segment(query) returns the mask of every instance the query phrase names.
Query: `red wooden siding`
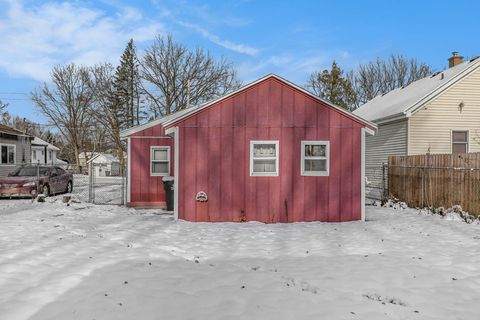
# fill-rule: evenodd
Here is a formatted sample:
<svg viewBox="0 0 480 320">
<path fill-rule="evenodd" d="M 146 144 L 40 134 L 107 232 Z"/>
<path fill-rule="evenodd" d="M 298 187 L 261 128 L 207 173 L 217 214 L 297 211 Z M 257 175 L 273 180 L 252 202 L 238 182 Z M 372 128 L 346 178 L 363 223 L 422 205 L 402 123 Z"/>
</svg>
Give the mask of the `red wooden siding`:
<svg viewBox="0 0 480 320">
<path fill-rule="evenodd" d="M 173 125 L 179 127 L 179 210 L 179 218 L 192 221 L 245 221 L 254 220 L 267 222 L 322 221 L 345 221 L 361 219 L 361 129 L 364 125 L 283 82 L 270 78 L 213 105 Z M 275 177 L 250 176 L 250 140 L 279 140 L 279 175 Z M 301 140 L 330 140 L 330 175 L 321 177 L 301 176 Z M 145 181 L 150 182 L 136 197 L 146 202 L 146 197 L 163 202 L 163 190 L 159 190 L 161 183 L 137 173 L 135 185 L 141 185 Z M 132 162 L 141 161 L 141 155 L 154 142 L 146 139 L 133 140 L 137 144 L 132 151 Z M 209 202 L 201 203 L 194 201 L 198 191 L 206 191 Z M 144 161 L 137 164 L 139 172 L 142 166 L 149 167 Z M 158 127 L 147 134 L 154 134 Z"/>
<path fill-rule="evenodd" d="M 130 175 L 130 201 L 127 205 L 134 206 L 155 206 L 160 207 L 165 205 L 165 195 L 162 178 L 161 176 L 150 176 L 150 150 L 151 146 L 170 146 L 171 161 L 170 162 L 170 171 L 172 176 L 174 174 L 173 153 L 174 155 L 173 143 L 173 139 L 165 136 L 162 126 L 155 126 L 146 129 L 140 132 L 136 133 L 130 137 L 131 145 L 130 160 L 131 164 Z"/>
</svg>

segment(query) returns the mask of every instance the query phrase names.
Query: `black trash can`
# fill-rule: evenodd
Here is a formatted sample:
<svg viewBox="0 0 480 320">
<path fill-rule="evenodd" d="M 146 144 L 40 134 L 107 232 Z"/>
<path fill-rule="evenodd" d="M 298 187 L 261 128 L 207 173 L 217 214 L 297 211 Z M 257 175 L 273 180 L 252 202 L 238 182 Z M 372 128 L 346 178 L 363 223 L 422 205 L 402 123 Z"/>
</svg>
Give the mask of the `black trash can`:
<svg viewBox="0 0 480 320">
<path fill-rule="evenodd" d="M 174 177 L 168 176 L 164 176 L 166 177 L 163 177 L 164 188 L 166 195 L 166 203 L 167 207 L 166 210 L 169 211 L 173 211 L 174 209 Z"/>
</svg>

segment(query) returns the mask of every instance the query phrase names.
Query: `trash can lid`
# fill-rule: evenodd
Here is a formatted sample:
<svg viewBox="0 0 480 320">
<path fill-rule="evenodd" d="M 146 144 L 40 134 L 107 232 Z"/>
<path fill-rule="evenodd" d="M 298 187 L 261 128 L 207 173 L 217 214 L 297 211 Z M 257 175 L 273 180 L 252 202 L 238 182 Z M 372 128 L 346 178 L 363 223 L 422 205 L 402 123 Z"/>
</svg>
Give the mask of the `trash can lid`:
<svg viewBox="0 0 480 320">
<path fill-rule="evenodd" d="M 162 179 L 162 181 L 166 181 L 164 182 L 170 181 L 174 181 L 174 177 L 172 176 L 164 176 Z"/>
</svg>

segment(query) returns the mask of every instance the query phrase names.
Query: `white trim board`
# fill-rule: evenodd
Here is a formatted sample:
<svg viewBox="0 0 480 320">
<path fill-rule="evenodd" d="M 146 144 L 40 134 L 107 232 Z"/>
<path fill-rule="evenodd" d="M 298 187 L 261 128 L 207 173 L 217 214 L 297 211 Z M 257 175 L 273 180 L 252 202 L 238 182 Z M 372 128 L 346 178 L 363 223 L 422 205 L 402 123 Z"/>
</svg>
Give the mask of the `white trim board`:
<svg viewBox="0 0 480 320">
<path fill-rule="evenodd" d="M 270 177 L 279 175 L 279 140 L 250 140 L 250 150 L 249 154 L 250 158 L 250 176 L 255 177 Z M 275 157 L 256 158 L 258 160 L 275 160 L 275 172 L 254 172 L 254 160 L 253 153 L 255 144 L 275 144 Z"/>
<path fill-rule="evenodd" d="M 366 196 L 366 192 L 365 188 L 366 180 L 365 182 L 366 177 L 365 172 L 365 140 L 366 132 L 365 128 L 361 128 L 361 173 L 360 177 L 361 181 L 361 220 L 365 222 L 365 214 Z"/>
<path fill-rule="evenodd" d="M 273 78 L 288 85 L 314 99 L 323 103 L 349 117 L 362 123 L 374 133 L 377 129 L 377 127 L 374 123 L 364 119 L 359 116 L 333 104 L 319 97 L 299 86 L 277 75 L 271 73 L 235 90 L 225 95 L 198 106 L 182 110 L 177 112 L 152 121 L 142 125 L 130 128 L 121 132 L 121 137 L 125 138 L 130 135 L 160 124 L 164 127 L 170 126 L 181 120 L 186 118 L 216 103 L 239 93 L 261 82 L 270 78 Z"/>
<path fill-rule="evenodd" d="M 327 141 L 301 140 L 301 162 L 300 166 L 301 170 L 301 176 L 329 176 L 330 160 L 330 143 L 331 142 Z M 305 157 L 305 145 L 325 145 L 326 149 L 325 156 L 319 157 Z M 326 160 L 326 171 L 305 171 L 305 160 Z"/>
<path fill-rule="evenodd" d="M 131 139 L 129 136 L 127 139 L 127 206 L 131 201 Z"/>
<path fill-rule="evenodd" d="M 171 164 L 170 153 L 170 146 L 150 146 L 150 160 L 149 164 L 150 168 L 150 176 L 155 177 L 157 177 L 170 176 L 170 172 L 171 172 L 170 168 Z M 153 164 L 154 162 L 158 162 L 163 163 L 167 162 L 168 164 L 168 172 L 166 173 L 154 173 L 152 169 L 153 169 Z M 167 152 L 167 160 L 154 160 L 154 151 L 156 150 L 166 150 Z"/>
</svg>

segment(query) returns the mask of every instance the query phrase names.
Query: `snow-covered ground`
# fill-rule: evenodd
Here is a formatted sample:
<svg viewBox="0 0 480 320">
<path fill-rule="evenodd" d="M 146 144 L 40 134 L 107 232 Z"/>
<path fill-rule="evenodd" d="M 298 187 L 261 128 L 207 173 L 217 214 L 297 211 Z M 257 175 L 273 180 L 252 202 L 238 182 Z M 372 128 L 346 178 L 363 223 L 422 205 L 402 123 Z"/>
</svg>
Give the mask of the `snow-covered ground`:
<svg viewBox="0 0 480 320">
<path fill-rule="evenodd" d="M 31 203 L 27 200 L 0 201 L 0 319 L 277 319 L 480 319 L 480 226 L 418 213 L 413 209 L 402 210 L 368 207 L 367 222 L 337 223 L 304 223 L 267 225 L 259 223 L 191 223 L 177 220 L 158 211 L 140 211 L 112 206 L 95 206 L 87 204 L 63 205 L 59 199 L 54 203 Z"/>
</svg>

